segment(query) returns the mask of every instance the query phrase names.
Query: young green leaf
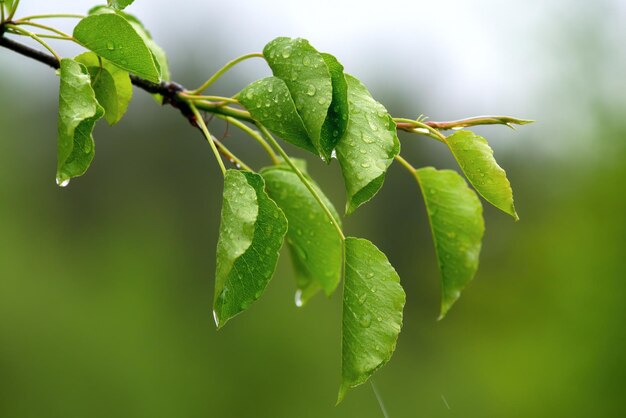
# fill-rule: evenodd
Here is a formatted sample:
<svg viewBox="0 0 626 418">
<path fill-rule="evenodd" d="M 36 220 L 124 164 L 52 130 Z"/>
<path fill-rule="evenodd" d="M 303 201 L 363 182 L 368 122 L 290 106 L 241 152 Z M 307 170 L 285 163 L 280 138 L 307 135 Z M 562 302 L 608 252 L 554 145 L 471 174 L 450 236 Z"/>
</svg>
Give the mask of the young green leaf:
<svg viewBox="0 0 626 418">
<path fill-rule="evenodd" d="M 337 157 L 341 166 L 348 194 L 348 200 L 345 213 L 350 214 L 359 206 L 368 201 L 376 194 L 383 184 L 387 169 L 400 150 L 400 144 L 396 132 L 396 125 L 384 106 L 374 100 L 365 86 L 354 77 L 346 74 L 350 112 L 347 130 L 336 147 Z"/>
<path fill-rule="evenodd" d="M 514 206 L 512 191 L 509 181 L 506 176 L 506 172 L 498 165 L 493 156 L 493 151 L 489 146 L 485 138 L 466 130 L 461 130 L 447 137 L 446 141 L 456 159 L 467 178 L 480 195 L 497 208 L 512 216 L 515 220 L 519 219 Z"/>
<path fill-rule="evenodd" d="M 12 9 L 14 4 L 14 0 L 1 0 L 0 3 L 4 3 L 2 4 L 4 5 L 6 10 L 10 13 L 10 12 Z"/>
<path fill-rule="evenodd" d="M 339 141 L 343 137 L 348 125 L 349 110 L 348 95 L 348 88 L 346 78 L 343 71 L 343 66 L 339 63 L 335 57 L 329 54 L 321 53 L 330 72 L 332 81 L 332 101 L 326 118 L 322 127 L 320 142 L 320 151 L 324 160 L 329 163 L 334 149 Z"/>
<path fill-rule="evenodd" d="M 244 88 L 237 96 L 239 101 L 250 113 L 254 119 L 260 122 L 271 131 L 284 140 L 303 149 L 316 153 L 316 149 L 310 140 L 287 87 L 284 81 L 276 77 L 269 77 L 255 81 Z"/>
<path fill-rule="evenodd" d="M 122 10 L 127 7 L 135 1 L 133 0 L 107 0 L 108 5 L 116 9 L 121 10 Z"/>
<path fill-rule="evenodd" d="M 370 242 L 364 239 L 348 237 L 345 241 L 345 274 L 343 298 L 342 343 L 342 381 L 338 398 L 338 404 L 343 399 L 348 389 L 364 383 L 376 370 L 384 365 L 392 357 L 401 328 L 405 295 L 398 275 L 384 254 Z"/>
<path fill-rule="evenodd" d="M 92 52 L 87 52 L 75 57 L 76 61 L 86 66 L 90 74 L 92 86 L 95 92 L 98 101 L 105 111 L 104 117 L 111 126 L 120 121 L 127 109 L 129 103 L 132 97 L 132 84 L 130 80 L 128 72 L 113 65 L 105 59 L 98 60 L 98 56 Z"/>
<path fill-rule="evenodd" d="M 273 200 L 269 198 L 264 189 L 264 180 L 259 174 L 235 170 L 228 170 L 225 175 L 221 221 L 217 251 L 217 258 L 214 305 L 214 318 L 219 329 L 231 318 L 246 309 L 254 301 L 260 297 L 274 273 L 280 248 L 287 230 L 287 222 L 283 213 Z"/>
<path fill-rule="evenodd" d="M 296 299 L 298 306 L 304 305 L 321 287 L 327 296 L 331 295 L 341 280 L 343 257 L 343 243 L 337 232 L 320 206 L 311 193 L 293 171 L 285 163 L 283 165 L 267 168 L 261 171 L 266 183 L 266 188 L 269 195 L 283 211 L 288 221 L 288 227 L 287 239 L 292 256 L 298 289 Z M 330 201 L 323 193 L 310 177 L 308 179 L 340 224 L 339 216 Z"/>
<path fill-rule="evenodd" d="M 322 126 L 326 118 L 333 96 L 331 75 L 322 55 L 304 39 L 300 38 L 293 39 L 284 37 L 279 37 L 269 42 L 264 48 L 263 53 L 275 77 L 282 79 L 286 84 L 311 141 L 321 156 L 323 148 L 320 143 Z"/>
<path fill-rule="evenodd" d="M 94 154 L 94 144 L 92 133 L 95 122 L 103 116 L 104 110 L 98 103 L 90 81 L 90 76 L 85 66 L 71 59 L 61 59 L 59 72 L 60 79 L 57 160 L 57 184 L 66 185 L 70 178 L 84 174 L 93 160 Z"/>
<path fill-rule="evenodd" d="M 73 36 L 80 44 L 119 67 L 155 83 L 160 81 L 159 72 L 151 52 L 142 38 L 128 21 L 117 14 L 111 13 L 103 13 L 89 16 L 81 20 L 75 28 Z"/>
<path fill-rule="evenodd" d="M 451 170 L 437 170 L 431 167 L 427 167 L 416 170 L 415 175 L 423 194 L 435 246 L 442 283 L 442 295 L 440 319 L 444 317 L 451 307 L 459 297 L 461 292 L 469 282 L 473 279 L 478 267 L 482 239 L 484 231 L 484 221 L 482 215 L 482 206 L 475 192 L 469 188 L 467 184 L 459 174 Z"/>
</svg>

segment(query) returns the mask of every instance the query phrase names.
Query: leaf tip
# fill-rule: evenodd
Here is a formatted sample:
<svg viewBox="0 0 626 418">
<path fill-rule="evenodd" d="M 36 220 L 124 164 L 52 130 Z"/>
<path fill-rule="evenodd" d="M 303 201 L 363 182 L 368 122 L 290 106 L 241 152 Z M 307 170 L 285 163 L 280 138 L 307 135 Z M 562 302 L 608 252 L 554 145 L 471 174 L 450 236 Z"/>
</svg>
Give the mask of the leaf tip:
<svg viewBox="0 0 626 418">
<path fill-rule="evenodd" d="M 346 383 L 342 383 L 342 384 L 340 387 L 337 399 L 335 406 L 338 406 L 343 400 L 344 399 L 346 394 L 350 387 Z"/>
</svg>

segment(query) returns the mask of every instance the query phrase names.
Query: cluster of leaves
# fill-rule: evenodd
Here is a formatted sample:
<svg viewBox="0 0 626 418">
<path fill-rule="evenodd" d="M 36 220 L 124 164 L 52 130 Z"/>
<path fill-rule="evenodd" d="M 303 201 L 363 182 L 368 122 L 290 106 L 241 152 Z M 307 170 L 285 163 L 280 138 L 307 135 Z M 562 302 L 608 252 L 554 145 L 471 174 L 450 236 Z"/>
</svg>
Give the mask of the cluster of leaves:
<svg viewBox="0 0 626 418">
<path fill-rule="evenodd" d="M 348 198 L 344 212 L 348 215 L 378 194 L 390 165 L 396 160 L 410 171 L 422 192 L 431 226 L 442 282 L 441 318 L 446 314 L 477 271 L 484 226 L 479 196 L 517 219 L 510 185 L 485 139 L 464 129 L 447 136 L 419 120 L 394 119 L 357 78 L 348 74 L 333 55 L 319 52 L 305 40 L 280 37 L 266 44 L 262 54 L 273 75 L 251 83 L 231 99 L 204 108 L 223 117 L 227 102 L 243 107 L 226 117 L 267 147 L 275 164 L 254 173 L 250 168 L 225 170 L 222 210 L 218 244 L 213 313 L 218 329 L 260 297 L 271 279 L 285 238 L 293 261 L 297 288 L 296 304 L 301 307 L 320 291 L 330 297 L 343 281 L 342 348 L 342 382 L 339 394 L 340 401 L 348 389 L 363 383 L 392 356 L 401 327 L 405 295 L 397 273 L 381 250 L 365 239 L 344 236 L 339 212 L 307 173 L 305 161 L 290 159 L 271 134 L 314 154 L 329 164 L 336 158 L 343 174 Z M 71 39 L 89 50 L 73 59 L 61 58 L 59 73 L 60 79 L 57 183 L 65 187 L 71 178 L 84 174 L 94 157 L 93 126 L 102 117 L 113 126 L 124 114 L 133 93 L 129 73 L 155 84 L 170 78 L 164 51 L 155 43 L 140 21 L 122 10 L 133 1 L 110 1 L 108 6 L 97 6 L 76 24 Z M 402 129 L 437 139 L 449 148 L 472 187 L 455 171 L 428 167 L 416 169 L 400 157 L 399 122 L 404 124 Z M 180 94 L 197 115 L 196 105 L 207 104 L 206 96 L 193 95 L 198 91 Z M 197 120 L 215 152 L 217 142 L 209 133 L 201 118 Z M 13 2 L 3 0 L 3 6 L 11 16 L 15 13 Z M 261 133 L 243 123 L 252 123 Z M 23 34 L 15 27 L 10 33 Z"/>
</svg>

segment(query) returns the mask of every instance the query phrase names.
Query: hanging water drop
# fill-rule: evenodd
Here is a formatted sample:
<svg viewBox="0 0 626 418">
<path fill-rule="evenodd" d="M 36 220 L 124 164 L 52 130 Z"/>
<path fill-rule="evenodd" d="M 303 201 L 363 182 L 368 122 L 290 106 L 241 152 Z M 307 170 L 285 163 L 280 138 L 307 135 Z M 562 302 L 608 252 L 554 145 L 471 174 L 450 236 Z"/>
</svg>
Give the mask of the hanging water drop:
<svg viewBox="0 0 626 418">
<path fill-rule="evenodd" d="M 70 179 L 61 180 L 60 178 L 56 178 L 56 183 L 59 187 L 63 187 L 63 188 L 69 185 L 70 181 Z"/>
<path fill-rule="evenodd" d="M 313 85 L 309 85 L 307 89 L 306 94 L 310 96 L 314 96 L 316 93 L 316 87 Z"/>
<path fill-rule="evenodd" d="M 115 45 L 112 41 L 108 41 L 106 44 L 107 49 L 111 51 L 113 51 L 115 49 Z"/>
<path fill-rule="evenodd" d="M 304 303 L 303 304 L 302 295 L 302 290 L 298 289 L 295 294 L 295 298 L 294 299 L 296 307 L 302 307 Z"/>
<path fill-rule="evenodd" d="M 215 323 L 218 328 L 219 326 L 219 321 L 218 316 L 215 310 L 213 310 L 213 318 Z"/>
</svg>

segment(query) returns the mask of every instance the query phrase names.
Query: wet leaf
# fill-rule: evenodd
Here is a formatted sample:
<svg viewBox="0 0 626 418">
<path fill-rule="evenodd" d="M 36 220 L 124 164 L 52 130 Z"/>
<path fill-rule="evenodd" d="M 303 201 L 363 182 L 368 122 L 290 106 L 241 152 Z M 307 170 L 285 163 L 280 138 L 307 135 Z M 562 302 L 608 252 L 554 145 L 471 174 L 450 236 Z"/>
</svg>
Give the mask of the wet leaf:
<svg viewBox="0 0 626 418">
<path fill-rule="evenodd" d="M 133 0 L 107 0 L 108 5 L 119 10 L 122 10 L 127 7 L 135 1 Z"/>
<path fill-rule="evenodd" d="M 333 293 L 341 279 L 343 259 L 343 244 L 341 239 L 328 217 L 310 192 L 294 172 L 286 164 L 265 169 L 261 172 L 266 182 L 266 188 L 269 195 L 283 211 L 288 221 L 288 229 L 287 238 L 293 261 L 298 291 L 296 300 L 300 306 L 305 304 L 321 287 L 328 296 Z M 337 213 L 332 204 L 310 177 L 307 177 L 339 223 L 341 222 Z"/>
<path fill-rule="evenodd" d="M 79 43 L 115 65 L 136 75 L 156 83 L 160 82 L 160 75 L 152 53 L 135 28 L 123 17 L 115 13 L 102 13 L 89 16 L 81 20 L 75 28 L 73 36 Z"/>
<path fill-rule="evenodd" d="M 447 137 L 447 143 L 465 175 L 476 190 L 487 201 L 506 213 L 512 216 L 515 220 L 519 219 L 514 206 L 512 191 L 509 181 L 506 176 L 506 172 L 499 166 L 493 156 L 493 151 L 484 138 L 466 130 L 461 130 Z"/>
<path fill-rule="evenodd" d="M 333 96 L 331 75 L 322 55 L 304 39 L 280 37 L 269 42 L 265 47 L 263 53 L 275 77 L 282 79 L 287 86 L 298 113 L 302 120 L 311 142 L 320 155 L 322 155 L 321 136 L 321 131 L 328 112 Z"/>
<path fill-rule="evenodd" d="M 296 146 L 317 154 L 316 149 L 310 140 L 287 87 L 284 81 L 276 77 L 268 77 L 254 82 L 243 89 L 237 96 L 241 104 L 246 107 L 254 119 L 260 122 L 271 131 L 284 140 Z"/>
<path fill-rule="evenodd" d="M 451 307 L 460 296 L 461 292 L 473 278 L 478 268 L 481 243 L 484 231 L 484 223 L 482 215 L 482 206 L 475 192 L 469 188 L 467 184 L 459 174 L 451 170 L 437 170 L 431 167 L 427 167 L 416 170 L 415 176 L 421 188 L 424 197 L 436 251 L 442 283 L 442 294 L 440 319 L 444 317 Z"/>
<path fill-rule="evenodd" d="M 92 133 L 95 122 L 103 116 L 104 110 L 98 103 L 91 82 L 89 74 L 85 66 L 71 59 L 62 59 L 58 73 L 60 77 L 57 161 L 57 184 L 64 185 L 73 177 L 79 176 L 85 173 L 94 158 L 94 144 Z"/>
<path fill-rule="evenodd" d="M 217 247 L 217 257 L 214 308 L 215 323 L 220 328 L 231 318 L 248 308 L 252 302 L 260 297 L 273 275 L 284 236 L 287 230 L 287 222 L 281 210 L 265 193 L 263 177 L 255 173 L 233 170 L 228 170 L 225 176 L 220 229 Z"/>
<path fill-rule="evenodd" d="M 383 184 L 387 169 L 401 148 L 396 132 L 396 125 L 384 106 L 374 100 L 365 86 L 354 77 L 346 74 L 350 110 L 348 126 L 346 131 L 336 147 L 337 157 L 341 166 L 348 194 L 346 213 L 350 214 L 359 206 L 368 201 L 376 194 Z"/>
<path fill-rule="evenodd" d="M 405 294 L 398 275 L 384 254 L 370 242 L 366 240 L 348 237 L 345 241 L 345 274 L 343 304 L 342 349 L 342 382 L 338 398 L 338 404 L 343 399 L 348 389 L 364 383 L 376 370 L 384 365 L 392 356 L 401 328 Z"/>
<path fill-rule="evenodd" d="M 101 59 L 102 68 L 96 54 L 92 52 L 87 52 L 75 57 L 76 61 L 86 66 L 91 77 L 91 82 L 98 101 L 105 111 L 104 117 L 111 126 L 120 121 L 127 109 L 132 96 L 132 84 L 130 80 L 128 72 L 113 65 L 105 59 Z"/>
<path fill-rule="evenodd" d="M 348 125 L 349 110 L 348 97 L 348 88 L 346 78 L 343 71 L 343 66 L 339 63 L 335 57 L 329 54 L 322 53 L 322 55 L 331 75 L 333 92 L 331 106 L 329 107 L 327 116 L 322 127 L 320 142 L 320 153 L 325 161 L 330 162 L 332 153 L 340 139 L 343 137 Z"/>
</svg>

